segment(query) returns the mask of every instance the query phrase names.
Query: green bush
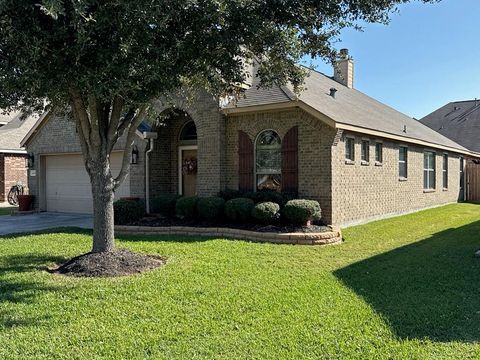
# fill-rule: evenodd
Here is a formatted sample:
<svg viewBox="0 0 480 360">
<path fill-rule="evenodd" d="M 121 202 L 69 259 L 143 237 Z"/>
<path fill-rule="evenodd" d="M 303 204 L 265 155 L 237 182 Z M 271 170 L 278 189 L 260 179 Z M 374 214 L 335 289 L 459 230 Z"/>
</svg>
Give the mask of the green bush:
<svg viewBox="0 0 480 360">
<path fill-rule="evenodd" d="M 274 202 L 264 202 L 258 204 L 254 206 L 251 213 L 252 217 L 258 221 L 265 224 L 271 224 L 277 221 L 280 217 L 280 205 Z"/>
<path fill-rule="evenodd" d="M 272 202 L 277 204 L 281 206 L 285 205 L 287 201 L 295 199 L 297 197 L 293 194 L 285 192 L 281 192 L 270 190 L 261 190 L 256 192 L 244 192 L 243 197 L 251 199 L 256 203 L 268 202 Z"/>
<path fill-rule="evenodd" d="M 246 222 L 250 219 L 250 215 L 252 210 L 254 206 L 254 201 L 250 199 L 246 198 L 237 198 L 229 200 L 225 204 L 225 215 L 231 220 L 238 222 Z"/>
<path fill-rule="evenodd" d="M 181 196 L 169 193 L 163 193 L 151 199 L 150 205 L 152 213 L 158 213 L 164 215 L 171 215 L 175 213 L 175 208 L 177 199 Z"/>
<path fill-rule="evenodd" d="M 306 225 L 308 221 L 319 220 L 321 219 L 321 210 L 320 205 L 317 201 L 311 200 L 302 200 L 298 199 L 288 201 L 284 207 L 282 212 L 285 218 L 289 223 L 297 225 Z"/>
<path fill-rule="evenodd" d="M 225 201 L 222 197 L 206 197 L 204 198 L 200 198 L 197 203 L 197 212 L 200 218 L 211 220 L 218 218 L 222 216 L 224 211 Z"/>
<path fill-rule="evenodd" d="M 229 189 L 225 189 L 225 190 L 220 191 L 218 195 L 220 197 L 226 201 L 228 201 L 235 198 L 239 198 L 242 197 L 242 192 L 238 190 Z"/>
<path fill-rule="evenodd" d="M 183 219 L 183 218 L 187 218 L 189 219 L 193 218 L 196 214 L 196 209 L 198 198 L 199 197 L 193 196 L 189 197 L 183 197 L 179 198 L 176 202 L 175 210 L 176 216 Z"/>
<path fill-rule="evenodd" d="M 143 201 L 137 200 L 120 200 L 114 202 L 114 223 L 117 225 L 126 225 L 132 223 L 141 219 L 145 214 L 145 205 Z"/>
</svg>

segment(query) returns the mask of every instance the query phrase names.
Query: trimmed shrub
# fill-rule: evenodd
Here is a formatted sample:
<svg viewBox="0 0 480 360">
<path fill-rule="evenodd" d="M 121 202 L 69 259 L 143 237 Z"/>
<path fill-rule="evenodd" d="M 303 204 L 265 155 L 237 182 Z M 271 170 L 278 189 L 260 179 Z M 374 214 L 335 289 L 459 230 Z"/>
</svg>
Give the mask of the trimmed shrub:
<svg viewBox="0 0 480 360">
<path fill-rule="evenodd" d="M 267 190 L 257 191 L 257 202 L 272 202 L 282 206 L 286 203 L 283 193 L 277 192 L 278 191 Z"/>
<path fill-rule="evenodd" d="M 311 200 L 304 200 L 298 199 L 288 201 L 284 207 L 282 212 L 286 220 L 290 223 L 297 225 L 306 225 L 310 221 L 317 220 L 321 220 L 321 210 L 320 205 L 317 201 Z"/>
<path fill-rule="evenodd" d="M 180 196 L 175 194 L 167 193 L 163 193 L 151 199 L 150 205 L 151 207 L 151 212 L 160 214 L 165 215 L 171 215 L 175 213 L 176 201 Z"/>
<path fill-rule="evenodd" d="M 199 217 L 210 220 L 221 217 L 224 211 L 225 201 L 222 197 L 206 197 L 204 198 L 200 198 L 197 203 L 197 210 Z"/>
<path fill-rule="evenodd" d="M 126 225 L 132 223 L 141 219 L 145 214 L 145 205 L 143 201 L 135 200 L 128 200 L 122 199 L 114 202 L 114 223 L 117 225 Z"/>
<path fill-rule="evenodd" d="M 277 221 L 280 217 L 280 205 L 274 202 L 264 202 L 258 204 L 254 206 L 251 213 L 252 217 L 261 223 L 267 224 L 271 224 Z"/>
<path fill-rule="evenodd" d="M 226 201 L 228 201 L 235 198 L 239 198 L 242 197 L 242 192 L 238 190 L 228 189 L 226 189 L 219 192 L 218 196 Z"/>
<path fill-rule="evenodd" d="M 246 222 L 250 219 L 250 215 L 253 208 L 254 204 L 253 200 L 246 198 L 238 198 L 229 200 L 225 204 L 225 215 L 231 220 L 238 222 Z"/>
<path fill-rule="evenodd" d="M 194 217 L 196 213 L 196 209 L 198 198 L 199 197 L 193 196 L 189 197 L 183 197 L 179 198 L 176 202 L 175 210 L 176 216 L 183 219 L 184 218 L 189 218 L 189 219 Z"/>
</svg>

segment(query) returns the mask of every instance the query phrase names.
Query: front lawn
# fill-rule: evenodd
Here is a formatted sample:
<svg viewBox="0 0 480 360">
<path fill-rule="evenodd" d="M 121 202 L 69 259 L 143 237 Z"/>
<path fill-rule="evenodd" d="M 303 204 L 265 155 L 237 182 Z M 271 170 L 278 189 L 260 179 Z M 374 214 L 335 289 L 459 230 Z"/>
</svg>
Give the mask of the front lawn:
<svg viewBox="0 0 480 360">
<path fill-rule="evenodd" d="M 457 204 L 343 230 L 346 243 L 336 246 L 322 247 L 262 244 L 216 239 L 163 238 L 142 236 L 121 238 L 117 245 L 136 251 L 166 256 L 170 259 L 165 267 L 138 276 L 110 279 L 84 279 L 63 277 L 45 272 L 44 267 L 90 250 L 90 235 L 78 231 L 0 238 L 0 358 L 90 359 L 197 358 L 289 358 L 401 359 L 450 358 L 480 358 L 480 260 L 472 256 L 480 246 L 480 205 Z"/>
</svg>

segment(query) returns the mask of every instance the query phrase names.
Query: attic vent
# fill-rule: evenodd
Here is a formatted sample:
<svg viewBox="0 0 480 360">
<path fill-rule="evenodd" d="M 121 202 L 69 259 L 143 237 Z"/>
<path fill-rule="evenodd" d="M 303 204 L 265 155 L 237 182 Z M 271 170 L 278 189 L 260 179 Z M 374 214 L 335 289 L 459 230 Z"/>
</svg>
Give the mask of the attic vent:
<svg viewBox="0 0 480 360">
<path fill-rule="evenodd" d="M 330 88 L 330 95 L 332 98 L 336 98 L 335 97 L 337 90 L 336 88 Z"/>
<path fill-rule="evenodd" d="M 460 110 L 460 108 L 456 106 L 455 105 L 453 110 L 455 111 Z"/>
</svg>

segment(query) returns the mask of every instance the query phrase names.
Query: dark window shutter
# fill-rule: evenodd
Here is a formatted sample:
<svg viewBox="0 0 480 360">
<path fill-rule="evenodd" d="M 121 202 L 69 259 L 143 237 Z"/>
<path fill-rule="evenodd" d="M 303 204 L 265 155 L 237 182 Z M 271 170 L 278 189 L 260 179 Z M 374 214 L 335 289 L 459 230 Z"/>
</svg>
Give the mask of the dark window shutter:
<svg viewBox="0 0 480 360">
<path fill-rule="evenodd" d="M 288 131 L 284 137 L 282 144 L 282 191 L 297 193 L 298 191 L 298 126 L 295 126 Z"/>
<path fill-rule="evenodd" d="M 244 131 L 238 131 L 238 139 L 239 173 L 239 190 L 244 191 L 252 191 L 253 186 L 254 154 L 254 150 L 253 143 L 249 136 Z"/>
</svg>

